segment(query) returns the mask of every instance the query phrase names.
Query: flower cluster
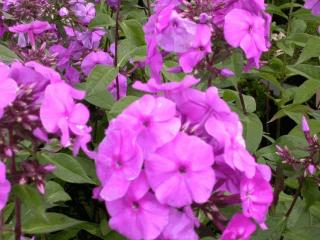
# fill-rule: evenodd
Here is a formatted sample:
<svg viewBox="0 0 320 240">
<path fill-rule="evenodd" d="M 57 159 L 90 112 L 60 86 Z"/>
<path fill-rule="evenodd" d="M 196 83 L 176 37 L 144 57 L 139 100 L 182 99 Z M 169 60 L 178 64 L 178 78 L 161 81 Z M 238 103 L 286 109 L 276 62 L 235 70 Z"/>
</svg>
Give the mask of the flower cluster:
<svg viewBox="0 0 320 240">
<path fill-rule="evenodd" d="M 96 191 L 96 196 L 104 201 L 111 217 L 109 224 L 113 228 L 130 239 L 198 239 L 194 229 L 198 224 L 193 215 L 192 208 L 204 210 L 208 215 L 217 214 L 222 217 L 221 211 L 213 213 L 207 209 L 216 209 L 223 204 L 242 204 L 242 213 L 235 216 L 228 226 L 223 236 L 233 236 L 225 239 L 236 239 L 249 236 L 255 229 L 255 221 L 263 228 L 268 209 L 272 201 L 272 188 L 269 183 L 271 176 L 271 171 L 266 165 L 258 164 L 246 149 L 244 140 L 242 136 L 242 126 L 238 117 L 219 96 L 216 88 L 211 87 L 205 93 L 191 87 L 200 81 L 192 76 L 186 76 L 182 82 L 159 84 L 153 79 L 146 84 L 137 81 L 133 87 L 148 93 L 130 105 L 111 122 L 106 132 L 106 136 L 99 146 L 96 159 L 97 174 L 101 183 L 100 189 Z M 216 222 L 218 227 L 226 223 Z M 245 233 L 240 228 L 249 228 Z"/>
<path fill-rule="evenodd" d="M 12 33 L 16 42 L 12 43 L 12 47 L 24 62 L 32 61 L 36 61 L 50 67 L 54 67 L 58 71 L 65 76 L 65 79 L 69 84 L 74 85 L 84 80 L 91 72 L 96 65 L 100 65 L 113 66 L 114 47 L 112 44 L 109 50 L 102 50 L 100 47 L 100 42 L 102 38 L 106 33 L 104 29 L 99 27 L 93 28 L 88 28 L 88 24 L 95 18 L 95 3 L 83 0 L 66 0 L 59 2 L 40 0 L 24 1 L 26 0 L 19 0 L 17 1 L 4 1 L 3 6 L 3 11 L 16 17 L 21 23 L 12 24 L 9 18 L 3 17 L 3 22 L 1 28 L 2 35 L 6 32 Z M 119 98 L 126 96 L 127 83 L 127 79 L 125 75 L 120 73 L 117 77 L 120 83 L 120 90 Z M 118 97 L 115 93 L 115 79 L 105 90 L 111 92 L 115 99 Z M 50 16 L 54 16 L 54 19 L 59 19 L 63 24 L 62 29 L 58 29 Z M 39 9 L 43 10 L 31 13 L 32 9 Z"/>
<path fill-rule="evenodd" d="M 271 20 L 271 16 L 265 12 L 265 5 L 263 0 L 246 1 L 242 0 L 194 1 L 181 1 L 177 0 L 173 1 L 160 0 L 156 2 L 154 14 L 150 17 L 144 29 L 145 30 L 147 46 L 147 56 L 146 63 L 151 67 L 151 76 L 160 82 L 160 72 L 162 67 L 163 59 L 169 53 L 175 53 L 179 61 L 179 65 L 184 72 L 189 73 L 196 69 L 200 70 L 209 67 L 215 73 L 212 66 L 216 60 L 230 56 L 232 49 L 229 47 L 241 47 L 245 53 L 248 60 L 247 69 L 253 66 L 260 67 L 259 59 L 262 53 L 268 50 L 269 44 L 269 36 Z M 212 41 L 219 43 L 219 47 L 211 45 Z"/>
</svg>

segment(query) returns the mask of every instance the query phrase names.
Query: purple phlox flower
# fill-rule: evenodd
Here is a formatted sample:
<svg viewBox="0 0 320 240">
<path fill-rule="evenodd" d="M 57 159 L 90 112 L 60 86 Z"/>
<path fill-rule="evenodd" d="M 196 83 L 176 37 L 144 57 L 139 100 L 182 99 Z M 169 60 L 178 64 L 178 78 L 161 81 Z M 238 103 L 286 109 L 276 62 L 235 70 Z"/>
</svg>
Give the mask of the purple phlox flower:
<svg viewBox="0 0 320 240">
<path fill-rule="evenodd" d="M 313 15 L 317 16 L 320 15 L 320 1 L 318 0 L 306 0 L 304 6 L 306 9 L 310 9 Z"/>
<path fill-rule="evenodd" d="M 21 47 L 25 47 L 26 46 L 26 42 L 24 39 L 24 35 L 22 34 L 27 33 L 28 35 L 28 40 L 30 44 L 34 47 L 35 45 L 35 39 L 34 35 L 37 35 L 42 33 L 48 30 L 50 30 L 53 28 L 52 27 L 48 22 L 44 21 L 39 21 L 37 20 L 30 23 L 24 24 L 19 24 L 12 27 L 9 27 L 9 31 L 14 33 L 18 33 L 19 35 L 19 41 L 18 45 Z"/>
<path fill-rule="evenodd" d="M 219 156 L 215 158 L 215 161 L 214 170 L 216 174 L 217 181 L 215 185 L 215 190 L 217 190 L 224 191 L 229 193 L 236 194 L 240 193 L 240 182 L 242 175 L 240 171 L 234 170 L 225 163 L 224 160 L 223 155 L 219 155 Z"/>
<path fill-rule="evenodd" d="M 10 70 L 10 68 L 6 65 L 2 63 L 0 63 L 0 74 L 1 78 L 0 85 L 0 96 L 1 94 L 0 103 L 0 109 L 4 109 L 6 107 L 15 100 L 17 94 L 18 88 L 18 86 L 16 82 L 9 76 Z M 1 116 L 3 114 L 0 114 L 0 118 Z"/>
<path fill-rule="evenodd" d="M 243 214 L 247 217 L 253 217 L 263 228 L 268 210 L 268 209 L 272 202 L 273 198 L 272 186 L 268 183 L 271 177 L 271 173 L 270 169 L 266 166 L 259 166 L 257 170 L 252 178 L 243 177 L 240 184 L 240 197 L 241 195 Z"/>
<path fill-rule="evenodd" d="M 118 75 L 119 89 L 119 97 L 120 99 L 126 96 L 127 92 L 127 80 L 126 76 L 123 75 L 119 73 Z M 111 93 L 115 100 L 116 98 L 117 100 L 117 79 L 115 79 L 107 86 L 107 90 Z"/>
<path fill-rule="evenodd" d="M 191 75 L 187 75 L 184 79 L 179 82 L 160 83 L 160 85 L 155 79 L 151 78 L 147 83 L 142 83 L 141 81 L 137 81 L 136 80 L 132 87 L 138 90 L 150 93 L 157 93 L 162 92 L 166 94 L 167 92 L 167 94 L 171 92 L 179 92 L 189 88 L 194 85 L 195 85 L 200 82 L 200 81 L 201 80 L 196 78 Z"/>
<path fill-rule="evenodd" d="M 59 11 L 59 15 L 62 17 L 67 16 L 69 14 L 69 10 L 65 7 L 62 7 Z"/>
<path fill-rule="evenodd" d="M 225 77 L 233 77 L 235 75 L 234 72 L 227 68 L 223 68 L 222 70 L 221 68 L 220 74 Z"/>
<path fill-rule="evenodd" d="M 192 44 L 191 48 L 186 52 L 182 54 L 181 55 L 179 59 L 180 66 L 181 66 L 184 72 L 188 73 L 192 72 L 193 68 L 204 58 L 207 53 L 211 53 L 211 30 L 209 26 L 204 24 L 197 24 L 196 33 L 194 41 Z"/>
<path fill-rule="evenodd" d="M 169 23 L 165 18 L 163 25 L 159 20 L 159 24 L 157 25 L 158 31 L 157 37 L 158 45 L 162 48 L 168 52 L 185 53 L 191 46 L 194 41 L 196 33 L 196 23 L 189 20 L 181 17 L 175 10 L 167 9 L 172 13 L 169 16 Z"/>
<path fill-rule="evenodd" d="M 75 3 L 77 4 L 73 5 L 72 9 L 74 13 L 78 18 L 79 20 L 85 24 L 87 24 L 94 18 L 96 13 L 95 9 L 95 5 L 92 3 Z"/>
<path fill-rule="evenodd" d="M 250 240 L 250 236 L 255 232 L 256 228 L 256 224 L 251 220 L 240 213 L 236 213 L 228 224 L 221 237 L 221 240 L 239 240 L 237 239 L 246 240 Z"/>
<path fill-rule="evenodd" d="M 52 69 L 52 68 L 44 66 L 34 61 L 31 61 L 24 64 L 26 65 L 24 66 L 32 68 L 37 72 L 43 76 L 43 77 L 47 79 L 52 83 L 58 83 L 62 81 L 62 80 L 59 73 Z"/>
<path fill-rule="evenodd" d="M 79 60 L 83 53 L 83 48 L 77 41 L 73 41 L 69 44 L 68 48 L 64 48 L 62 45 L 58 44 L 54 45 L 49 49 L 50 53 L 55 55 L 57 58 L 57 66 L 60 68 L 58 69 L 63 69 L 68 66 L 69 61 L 72 60 Z"/>
<path fill-rule="evenodd" d="M 81 69 L 84 74 L 88 76 L 94 67 L 99 64 L 110 66 L 114 65 L 113 64 L 113 60 L 109 54 L 105 52 L 101 51 L 96 51 L 98 52 L 92 52 L 87 55 L 83 60 L 81 65 Z"/>
<path fill-rule="evenodd" d="M 108 5 L 113 8 L 117 8 L 119 0 L 107 0 Z"/>
<path fill-rule="evenodd" d="M 162 146 L 173 139 L 179 131 L 181 126 L 180 119 L 176 117 L 176 108 L 175 103 L 165 98 L 161 97 L 156 98 L 150 95 L 145 95 L 127 107 L 122 114 L 118 116 L 116 124 L 120 126 L 126 125 L 131 127 L 136 130 L 138 136 L 137 140 L 139 144 L 143 149 L 145 153 L 149 153 Z"/>
<path fill-rule="evenodd" d="M 136 143 L 136 133 L 129 129 L 124 128 L 122 129 L 115 129 L 107 132 L 107 135 L 99 146 L 96 158 L 96 164 L 97 174 L 101 182 L 102 188 L 99 196 L 106 201 L 112 201 L 123 197 L 126 193 L 132 181 L 138 177 L 141 171 L 143 162 L 143 156 L 142 151 Z"/>
<path fill-rule="evenodd" d="M 149 65 L 150 69 L 150 73 L 151 77 L 155 79 L 158 83 L 160 83 L 162 79 L 160 74 L 163 64 L 163 59 L 161 54 L 159 50 L 158 49 L 158 44 L 156 38 L 154 37 L 156 33 L 155 31 L 156 17 L 157 16 L 153 15 L 148 19 L 148 21 L 144 26 L 145 38 L 147 45 L 147 49 L 146 64 Z"/>
<path fill-rule="evenodd" d="M 214 162 L 212 147 L 199 138 L 194 136 L 189 136 L 184 133 L 179 133 L 175 139 L 157 150 L 146 159 L 145 164 L 145 170 L 150 184 L 158 200 L 162 203 L 175 207 L 182 207 L 190 204 L 194 201 L 197 203 L 204 203 L 209 199 L 215 182 L 215 175 L 212 166 Z"/>
<path fill-rule="evenodd" d="M 224 33 L 225 38 L 228 43 L 233 47 L 241 47 L 245 53 L 248 59 L 254 58 L 258 63 L 261 53 L 268 50 L 265 36 L 266 28 L 266 21 L 262 16 L 255 15 L 248 11 L 241 9 L 234 9 L 225 16 Z"/>
<path fill-rule="evenodd" d="M 67 66 L 65 71 L 65 75 L 63 76 L 65 76 L 67 81 L 72 85 L 76 84 L 80 82 L 80 73 L 77 69 L 72 66 Z"/>
<path fill-rule="evenodd" d="M 106 202 L 107 209 L 111 217 L 109 224 L 110 227 L 128 238 L 133 240 L 148 239 L 154 239 L 158 237 L 169 222 L 169 208 L 159 203 L 152 193 L 148 192 L 149 187 L 144 174 L 142 173 L 130 186 L 126 195 L 121 199 L 110 202 Z"/>
<path fill-rule="evenodd" d="M 83 104 L 79 103 L 75 103 L 74 99 L 80 100 L 84 98 L 84 92 L 75 89 L 63 82 L 57 83 L 48 85 L 45 91 L 43 102 L 40 108 L 40 118 L 44 128 L 47 132 L 52 133 L 56 133 L 60 132 L 61 136 L 61 142 L 62 146 L 66 147 L 71 145 L 70 138 L 70 131 L 77 136 L 84 136 L 86 137 L 91 130 L 86 124 L 89 118 L 89 111 Z"/>
<path fill-rule="evenodd" d="M 170 211 L 169 218 L 169 222 L 167 226 L 165 228 L 162 233 L 157 239 L 158 240 L 178 239 L 193 240 L 198 240 L 199 238 L 196 233 L 194 229 L 194 225 L 193 222 L 185 213 L 172 208 Z"/>
<path fill-rule="evenodd" d="M 103 29 L 98 28 L 93 30 L 88 30 L 84 32 L 77 32 L 75 33 L 77 40 L 81 42 L 84 47 L 90 49 L 95 49 L 99 47 L 100 41 L 103 36 L 104 36 L 105 32 Z"/>
<path fill-rule="evenodd" d="M 4 208 L 8 199 L 9 191 L 10 193 L 11 187 L 10 182 L 7 180 L 6 175 L 6 166 L 1 160 L 0 162 L 0 211 Z"/>
<path fill-rule="evenodd" d="M 302 131 L 308 133 L 306 132 L 310 132 L 310 128 L 306 117 L 304 116 L 303 115 L 301 122 L 301 127 Z"/>
</svg>

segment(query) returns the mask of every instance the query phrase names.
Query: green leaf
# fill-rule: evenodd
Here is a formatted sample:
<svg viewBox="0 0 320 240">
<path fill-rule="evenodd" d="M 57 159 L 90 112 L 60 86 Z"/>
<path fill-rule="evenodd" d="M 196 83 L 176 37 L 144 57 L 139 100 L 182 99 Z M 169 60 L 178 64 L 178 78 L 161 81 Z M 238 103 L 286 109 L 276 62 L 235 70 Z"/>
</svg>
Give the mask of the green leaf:
<svg viewBox="0 0 320 240">
<path fill-rule="evenodd" d="M 129 20 L 122 21 L 120 25 L 126 37 L 132 45 L 136 46 L 136 47 L 145 45 L 144 34 L 141 24 L 136 20 L 134 19 L 127 19 Z"/>
<path fill-rule="evenodd" d="M 132 96 L 127 96 L 121 99 L 121 100 L 116 102 L 112 107 L 109 113 L 107 114 L 111 117 L 109 118 L 114 118 L 122 112 L 124 108 L 125 108 L 130 104 L 136 100 L 138 99 L 138 97 Z"/>
<path fill-rule="evenodd" d="M 57 231 L 66 229 L 82 223 L 82 221 L 77 220 L 58 213 L 47 213 L 47 221 L 44 221 L 40 218 L 34 217 L 32 216 L 25 219 L 24 220 L 22 224 L 23 228 L 23 232 L 29 234 L 40 234 L 49 233 Z"/>
<path fill-rule="evenodd" d="M 13 189 L 14 194 L 19 197 L 19 198 L 26 207 L 29 211 L 30 210 L 33 215 L 39 218 L 43 221 L 46 220 L 45 207 L 44 203 L 43 198 L 37 190 L 33 187 L 29 185 L 16 185 Z"/>
<path fill-rule="evenodd" d="M 320 38 L 318 37 L 313 36 L 307 40 L 306 44 L 300 55 L 298 60 L 297 60 L 296 64 L 299 64 L 306 61 L 310 59 L 310 58 L 317 57 L 320 55 Z"/>
<path fill-rule="evenodd" d="M 111 18 L 109 14 L 102 13 L 98 13 L 95 18 L 95 19 L 90 22 L 89 27 L 89 28 L 104 27 L 106 28 L 115 26 L 116 22 Z"/>
<path fill-rule="evenodd" d="M 89 178 L 85 171 L 77 160 L 77 159 L 67 154 L 61 153 L 56 153 L 58 154 L 50 155 L 43 154 L 39 157 L 41 162 L 42 161 L 46 161 L 45 162 L 54 164 L 56 166 L 56 170 L 53 173 L 55 176 L 67 182 L 74 183 L 84 183 L 97 184 L 90 178 Z"/>
<path fill-rule="evenodd" d="M 116 77 L 118 72 L 118 70 L 112 67 L 110 67 L 102 65 L 97 65 L 86 80 L 85 88 L 86 90 L 86 97 L 85 99 L 90 103 L 96 106 L 107 109 L 110 109 L 114 102 L 113 96 L 107 90 L 107 85 L 111 83 Z"/>
<path fill-rule="evenodd" d="M 318 80 L 316 79 L 320 80 L 320 67 L 318 66 L 311 65 L 305 64 L 300 64 L 298 65 L 288 65 L 287 68 L 295 75 L 300 75 L 305 77 L 309 79 L 313 79 Z"/>
<path fill-rule="evenodd" d="M 61 185 L 53 181 L 49 181 L 46 185 L 46 190 L 45 199 L 49 204 L 53 204 L 57 202 L 64 202 L 70 200 L 71 200 L 70 196 L 65 192 Z"/>
<path fill-rule="evenodd" d="M 276 42 L 277 47 L 284 51 L 286 54 L 292 57 L 294 53 L 294 49 L 295 49 L 293 44 L 289 41 L 288 41 L 285 39 L 281 40 Z"/>
<path fill-rule="evenodd" d="M 125 39 L 120 41 L 118 49 L 118 67 L 121 67 L 125 65 L 131 58 L 136 60 L 143 59 L 145 58 L 146 54 L 146 46 L 136 46 L 129 41 L 128 39 Z"/>
<path fill-rule="evenodd" d="M 14 60 L 18 60 L 20 59 L 16 54 L 6 47 L 0 44 L 0 60 L 6 63 L 10 63 L 14 61 Z"/>
<path fill-rule="evenodd" d="M 304 182 L 302 190 L 302 194 L 306 202 L 306 206 L 308 207 L 312 206 L 315 202 L 320 201 L 320 193 L 318 185 L 313 178 L 306 178 L 305 182 Z"/>
<path fill-rule="evenodd" d="M 280 110 L 273 116 L 269 122 L 273 122 L 274 121 L 290 114 L 290 113 L 294 113 L 305 114 L 309 112 L 310 110 L 310 108 L 306 106 L 303 105 L 291 104 L 284 107 L 284 108 Z M 300 117 L 300 119 L 299 122 L 301 119 Z"/>
<path fill-rule="evenodd" d="M 250 113 L 246 115 L 241 114 L 241 120 L 243 124 L 244 128 L 243 134 L 246 141 L 247 149 L 252 153 L 256 151 L 259 146 L 262 139 L 263 131 L 263 126 L 260 119 L 259 118 L 256 114 Z"/>
<path fill-rule="evenodd" d="M 233 69 L 231 69 L 234 73 L 236 77 L 240 78 L 241 76 L 242 75 L 244 62 L 242 52 L 238 49 L 234 51 L 231 57 L 232 66 L 230 67 Z"/>
<path fill-rule="evenodd" d="M 312 79 L 306 81 L 295 90 L 294 102 L 292 103 L 297 104 L 303 103 L 309 100 L 317 91 L 320 87 L 320 81 L 318 80 L 312 80 Z"/>
<path fill-rule="evenodd" d="M 238 92 L 231 90 L 224 90 L 223 93 L 223 98 L 227 101 L 236 101 L 239 108 L 241 108 L 240 99 Z M 247 112 L 251 113 L 256 111 L 256 103 L 254 98 L 250 96 L 246 95 L 243 95 L 243 98 L 244 102 Z"/>
</svg>

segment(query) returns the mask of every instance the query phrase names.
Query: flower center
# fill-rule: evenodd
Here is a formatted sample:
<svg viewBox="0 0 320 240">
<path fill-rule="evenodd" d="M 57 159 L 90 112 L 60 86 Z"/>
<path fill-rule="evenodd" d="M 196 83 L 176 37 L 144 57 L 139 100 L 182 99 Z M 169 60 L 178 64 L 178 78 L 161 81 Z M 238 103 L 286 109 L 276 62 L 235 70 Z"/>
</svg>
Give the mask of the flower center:
<svg viewBox="0 0 320 240">
<path fill-rule="evenodd" d="M 181 165 L 178 170 L 181 174 L 185 174 L 187 170 L 186 167 L 187 166 Z"/>
<path fill-rule="evenodd" d="M 134 210 L 138 210 L 140 207 L 139 203 L 135 201 L 133 202 L 132 203 L 132 207 Z"/>
</svg>

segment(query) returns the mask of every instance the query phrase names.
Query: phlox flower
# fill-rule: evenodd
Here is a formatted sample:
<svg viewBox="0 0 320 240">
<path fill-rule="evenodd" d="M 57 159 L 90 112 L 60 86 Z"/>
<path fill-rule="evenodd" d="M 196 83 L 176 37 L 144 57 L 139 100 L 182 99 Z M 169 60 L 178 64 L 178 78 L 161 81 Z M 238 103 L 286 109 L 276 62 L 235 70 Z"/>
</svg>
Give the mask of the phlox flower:
<svg viewBox="0 0 320 240">
<path fill-rule="evenodd" d="M 96 52 L 92 52 L 87 55 L 83 60 L 81 64 L 81 70 L 82 70 L 84 74 L 88 76 L 94 67 L 99 64 L 111 66 L 113 65 L 113 60 L 111 56 L 107 53 L 102 51 L 98 51 Z"/>
<path fill-rule="evenodd" d="M 184 72 L 188 73 L 192 71 L 194 67 L 195 66 L 204 58 L 207 53 L 211 53 L 211 31 L 209 27 L 207 25 L 203 24 L 198 24 L 196 29 L 196 33 L 195 38 L 190 49 L 186 52 L 182 54 L 181 55 L 179 59 L 180 66 L 181 66 Z"/>
<path fill-rule="evenodd" d="M 86 3 L 88 4 L 82 3 L 76 3 L 73 7 L 72 9 L 75 14 L 79 19 L 82 22 L 86 24 L 88 24 L 95 16 L 96 11 L 95 10 L 95 5 L 92 3 Z"/>
<path fill-rule="evenodd" d="M 268 209 L 272 202 L 273 198 L 273 194 L 271 185 L 269 183 L 271 177 L 271 173 L 270 169 L 266 166 L 262 165 L 260 166 L 258 165 L 256 173 L 254 177 L 250 178 L 245 177 L 241 179 L 240 188 L 240 196 L 242 201 L 242 205 L 243 213 L 246 217 L 251 217 L 255 219 L 263 228 L 266 228 L 264 224 L 268 210 Z"/>
<path fill-rule="evenodd" d="M 83 104 L 79 103 L 75 103 L 74 98 L 79 100 L 84 98 L 84 92 L 74 89 L 65 83 L 61 82 L 61 83 L 49 84 L 45 90 L 44 97 L 42 104 L 40 108 L 40 118 L 44 128 L 47 132 L 52 133 L 56 133 L 60 130 L 61 138 L 61 144 L 65 147 L 71 145 L 70 138 L 70 131 L 74 134 L 78 136 L 86 136 L 91 129 L 85 125 L 89 118 L 89 111 Z"/>
<path fill-rule="evenodd" d="M 11 78 L 9 76 L 9 72 L 10 70 L 8 66 L 4 64 L 0 63 L 0 96 L 1 94 L 0 103 L 0 111 L 6 107 L 12 102 L 15 100 L 18 89 L 17 83 Z M 0 118 L 2 114 L 0 112 Z"/>
<path fill-rule="evenodd" d="M 268 50 L 265 36 L 266 28 L 265 20 L 262 16 L 256 15 L 246 10 L 240 9 L 235 8 L 228 13 L 225 17 L 224 30 L 224 36 L 227 42 L 233 47 L 241 47 L 245 53 L 248 59 L 254 58 L 258 61 L 262 52 L 264 52 Z"/>
<path fill-rule="evenodd" d="M 256 225 L 251 220 L 240 213 L 236 213 L 228 224 L 221 237 L 221 240 L 239 240 L 237 239 L 246 240 L 250 240 L 250 236 L 254 233 L 256 229 Z"/>
<path fill-rule="evenodd" d="M 123 75 L 119 73 L 118 75 L 119 89 L 119 97 L 120 99 L 126 96 L 127 92 L 127 80 L 126 76 Z M 115 79 L 107 86 L 107 90 L 111 93 L 114 98 L 118 100 L 117 97 L 117 80 Z"/>
<path fill-rule="evenodd" d="M 165 17 L 161 18 L 157 26 L 159 30 L 157 37 L 158 45 L 165 50 L 169 52 L 173 52 L 180 53 L 186 52 L 191 46 L 194 40 L 196 32 L 196 24 L 192 21 L 181 17 L 176 11 L 171 9 L 172 8 L 168 8 L 162 11 L 168 11 L 167 17 L 169 17 L 169 22 Z"/>
<path fill-rule="evenodd" d="M 112 201 L 123 197 L 126 193 L 132 181 L 140 175 L 143 162 L 143 158 L 142 151 L 136 143 L 136 135 L 134 131 L 124 128 L 122 129 L 115 129 L 107 132 L 106 136 L 99 146 L 96 158 L 96 164 L 97 174 L 102 185 L 102 188 L 99 196 L 106 201 Z"/>
<path fill-rule="evenodd" d="M 158 240 L 166 240 L 170 239 L 174 240 L 178 239 L 191 240 L 198 240 L 199 238 L 194 230 L 194 224 L 192 220 L 193 219 L 190 219 L 188 215 L 183 212 L 177 210 L 173 208 L 170 211 L 169 218 L 169 222 L 167 226 L 165 228 L 162 233 L 157 239 Z"/>
<path fill-rule="evenodd" d="M 0 211 L 3 209 L 8 199 L 9 191 L 10 193 L 11 187 L 10 183 L 6 178 L 6 168 L 5 164 L 1 161 L 0 162 Z"/>
<path fill-rule="evenodd" d="M 214 159 L 212 147 L 197 137 L 189 136 L 184 133 L 179 133 L 173 141 L 168 143 L 149 156 L 145 162 L 145 169 L 150 185 L 159 201 L 173 207 L 182 207 L 190 204 L 194 201 L 197 203 L 204 203 L 209 199 L 215 182 L 215 175 L 212 166 L 214 162 Z"/>
<path fill-rule="evenodd" d="M 152 193 L 148 192 L 149 187 L 144 174 L 142 173 L 130 186 L 127 193 L 123 198 L 110 202 L 106 202 L 107 209 L 111 216 L 109 223 L 110 227 L 128 238 L 133 240 L 150 239 L 154 239 L 158 237 L 169 222 L 169 208 L 166 206 L 159 203 Z"/>
<path fill-rule="evenodd" d="M 39 21 L 37 20 L 30 23 L 24 24 L 18 24 L 14 26 L 10 27 L 9 26 L 9 31 L 14 33 L 18 33 L 19 35 L 18 45 L 21 47 L 25 47 L 26 45 L 26 41 L 24 37 L 24 33 L 27 33 L 28 35 L 28 39 L 31 45 L 34 46 L 35 46 L 35 39 L 34 35 L 37 35 L 42 33 L 48 30 L 50 30 L 53 28 L 52 27 L 48 22 L 44 21 Z"/>
<path fill-rule="evenodd" d="M 124 111 L 117 119 L 116 123 L 122 126 L 129 126 L 137 132 L 137 139 L 138 143 L 143 149 L 145 153 L 149 153 L 162 146 L 173 139 L 177 134 L 180 129 L 181 124 L 180 119 L 176 117 L 176 107 L 174 102 L 162 97 L 157 98 L 150 95 L 146 95 L 141 98 L 130 105 Z"/>
<path fill-rule="evenodd" d="M 320 1 L 318 0 L 306 0 L 304 6 L 307 9 L 311 9 L 312 14 L 316 16 L 320 15 Z"/>
</svg>

